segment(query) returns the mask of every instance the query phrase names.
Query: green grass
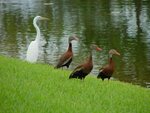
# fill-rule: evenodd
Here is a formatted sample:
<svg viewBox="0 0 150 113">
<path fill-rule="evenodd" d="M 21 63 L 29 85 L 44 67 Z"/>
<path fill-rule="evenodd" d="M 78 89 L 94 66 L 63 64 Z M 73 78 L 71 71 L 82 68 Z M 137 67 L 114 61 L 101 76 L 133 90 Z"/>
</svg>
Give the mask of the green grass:
<svg viewBox="0 0 150 113">
<path fill-rule="evenodd" d="M 70 71 L 64 70 L 59 70 L 45 64 L 31 64 L 17 59 L 9 58 L 0 55 L 0 113 L 150 113 L 150 90 L 142 87 L 130 84 L 117 81 L 107 81 L 102 82 L 101 80 L 97 80 L 95 77 L 89 76 L 83 81 L 74 79 L 70 80 L 68 78 Z"/>
</svg>

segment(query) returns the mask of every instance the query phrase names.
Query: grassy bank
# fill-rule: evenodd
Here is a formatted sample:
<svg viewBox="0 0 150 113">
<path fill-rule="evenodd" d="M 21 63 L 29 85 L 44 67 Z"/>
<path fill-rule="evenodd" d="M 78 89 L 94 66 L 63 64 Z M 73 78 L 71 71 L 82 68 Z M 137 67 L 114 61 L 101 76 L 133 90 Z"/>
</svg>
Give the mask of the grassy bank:
<svg viewBox="0 0 150 113">
<path fill-rule="evenodd" d="M 41 64 L 32 64 L 22 61 L 16 59 L 8 58 L 0 56 L 0 113 L 149 113 L 150 109 L 150 90 L 142 87 L 116 81 L 104 81 L 98 80 L 94 77 L 88 76 L 84 81 L 78 80 L 73 80 L 75 79 L 69 80 L 68 77 L 71 71 L 61 70 L 56 70 L 51 67 L 47 65 Z"/>
</svg>

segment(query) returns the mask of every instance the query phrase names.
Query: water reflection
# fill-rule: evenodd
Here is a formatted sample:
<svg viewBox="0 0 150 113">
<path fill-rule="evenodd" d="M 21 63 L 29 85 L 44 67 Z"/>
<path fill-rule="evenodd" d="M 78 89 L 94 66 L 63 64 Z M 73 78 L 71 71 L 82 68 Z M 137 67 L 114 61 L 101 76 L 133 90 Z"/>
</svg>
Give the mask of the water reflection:
<svg viewBox="0 0 150 113">
<path fill-rule="evenodd" d="M 149 77 L 150 69 L 150 5 L 149 7 L 150 2 L 147 0 L 142 0 L 134 1 L 124 0 L 120 1 L 116 0 L 93 0 L 95 1 L 88 0 L 82 1 L 78 0 L 74 1 L 66 0 L 10 0 L 0 0 L 0 11 L 1 15 L 0 20 L 0 54 L 4 54 L 8 56 L 17 57 L 25 60 L 26 52 L 27 48 L 29 44 L 35 37 L 35 30 L 32 24 L 32 21 L 35 16 L 38 15 L 44 16 L 50 18 L 50 22 L 43 22 L 39 23 L 42 35 L 41 41 L 39 62 L 44 63 L 55 65 L 57 60 L 61 54 L 65 51 L 68 45 L 67 41 L 69 36 L 70 35 L 75 34 L 80 37 L 80 42 L 73 42 L 73 48 L 75 56 L 74 61 L 71 66 L 71 70 L 88 56 L 89 46 L 91 43 L 95 43 L 101 46 L 104 50 L 100 53 L 94 53 L 94 68 L 93 73 L 98 75 L 98 68 L 107 63 L 109 49 L 114 48 L 118 50 L 122 54 L 121 58 L 115 57 L 116 65 L 117 65 L 115 75 L 114 73 L 114 78 L 120 80 L 134 83 L 149 87 L 150 79 Z"/>
</svg>

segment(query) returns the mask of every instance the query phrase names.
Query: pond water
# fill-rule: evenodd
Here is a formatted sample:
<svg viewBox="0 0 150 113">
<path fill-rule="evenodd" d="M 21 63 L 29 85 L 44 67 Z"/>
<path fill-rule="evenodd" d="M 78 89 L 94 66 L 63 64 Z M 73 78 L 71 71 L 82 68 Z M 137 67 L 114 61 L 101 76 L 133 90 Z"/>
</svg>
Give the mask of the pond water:
<svg viewBox="0 0 150 113">
<path fill-rule="evenodd" d="M 150 0 L 83 0 L 0 0 L 0 54 L 3 55 L 19 58 L 24 60 L 26 56 L 27 47 L 31 41 L 35 39 L 36 33 L 32 23 L 34 17 L 38 15 L 44 16 L 49 18 L 49 21 L 43 21 L 39 22 L 39 24 L 42 35 L 40 47 L 40 55 L 38 61 L 40 63 L 46 63 L 56 65 L 57 61 L 61 54 L 65 52 L 68 46 L 68 37 L 73 34 L 75 34 L 80 38 L 80 42 L 72 41 L 74 54 L 74 59 L 69 69 L 73 69 L 87 58 L 89 54 L 89 48 L 91 43 L 94 43 L 100 46 L 104 50 L 101 52 L 93 52 L 94 64 L 94 68 L 92 73 L 96 75 L 98 74 L 98 69 L 107 63 L 108 55 L 108 51 L 112 48 L 116 49 L 121 53 L 121 57 L 113 57 L 116 64 L 116 70 L 114 74 L 113 73 L 113 78 L 122 81 L 129 82 L 134 84 L 138 84 L 145 87 L 150 87 Z"/>
</svg>

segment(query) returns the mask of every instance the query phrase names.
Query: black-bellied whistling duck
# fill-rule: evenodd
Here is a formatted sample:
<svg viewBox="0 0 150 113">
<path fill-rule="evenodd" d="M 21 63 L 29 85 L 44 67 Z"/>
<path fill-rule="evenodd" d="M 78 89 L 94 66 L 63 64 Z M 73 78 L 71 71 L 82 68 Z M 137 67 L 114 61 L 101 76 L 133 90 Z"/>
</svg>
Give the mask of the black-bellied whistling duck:
<svg viewBox="0 0 150 113">
<path fill-rule="evenodd" d="M 93 48 L 95 50 L 99 51 L 103 50 L 96 45 L 92 44 L 91 47 L 90 55 L 88 59 L 87 58 L 86 62 L 76 67 L 72 73 L 70 74 L 69 79 L 72 78 L 84 79 L 91 71 L 93 68 L 92 53 Z"/>
<path fill-rule="evenodd" d="M 68 40 L 69 44 L 68 49 L 60 58 L 56 66 L 54 67 L 57 68 L 58 68 L 66 66 L 68 69 L 69 67 L 69 66 L 72 61 L 73 56 L 72 45 L 71 41 L 73 40 L 77 40 L 78 42 L 78 38 L 75 36 L 70 36 Z"/>
<path fill-rule="evenodd" d="M 100 69 L 100 71 L 97 77 L 97 78 L 101 78 L 103 80 L 106 78 L 108 78 L 108 81 L 112 75 L 114 71 L 115 66 L 112 58 L 113 55 L 117 55 L 120 56 L 120 53 L 115 50 L 116 49 L 111 49 L 109 52 L 109 58 L 110 56 L 109 60 L 109 64 L 108 64 Z"/>
</svg>

